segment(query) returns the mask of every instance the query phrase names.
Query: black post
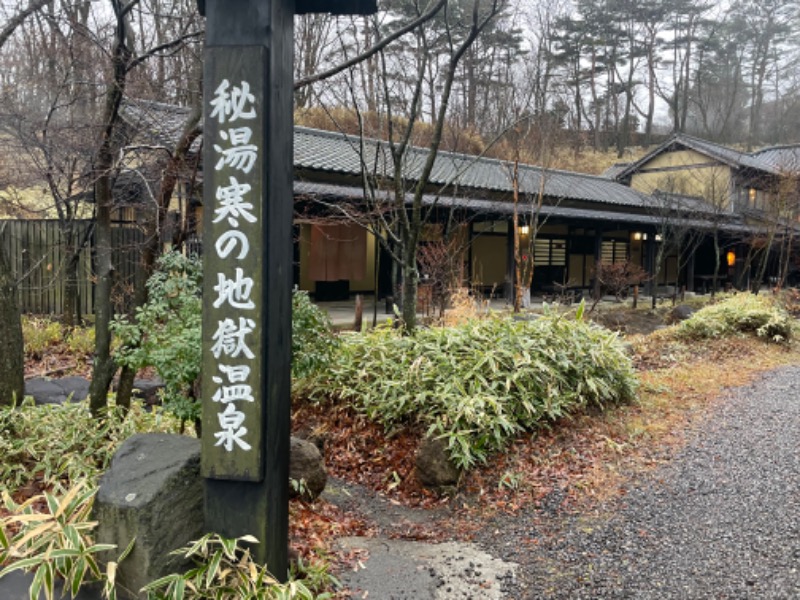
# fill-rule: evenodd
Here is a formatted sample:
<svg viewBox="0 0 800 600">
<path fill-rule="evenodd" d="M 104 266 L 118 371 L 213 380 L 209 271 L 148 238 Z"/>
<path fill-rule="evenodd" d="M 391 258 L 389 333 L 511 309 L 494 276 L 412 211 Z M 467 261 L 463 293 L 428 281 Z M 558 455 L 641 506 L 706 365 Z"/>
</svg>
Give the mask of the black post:
<svg viewBox="0 0 800 600">
<path fill-rule="evenodd" d="M 227 537 L 254 535 L 260 542 L 254 549 L 255 557 L 282 581 L 288 576 L 288 470 L 289 460 L 293 180 L 292 171 L 293 116 L 292 112 L 293 0 L 204 0 L 207 25 L 204 76 L 204 233 L 207 250 L 204 254 L 203 411 L 203 438 L 202 473 L 206 479 L 206 528 Z"/>
<path fill-rule="evenodd" d="M 649 293 L 652 298 L 652 305 L 654 309 L 656 305 L 656 296 L 658 284 L 656 280 L 656 232 L 649 232 L 647 235 L 647 240 L 645 241 L 646 263 L 646 269 L 650 277 L 648 284 L 648 289 Z"/>
<path fill-rule="evenodd" d="M 601 286 L 600 275 L 602 256 L 603 229 L 600 226 L 595 230 L 594 251 L 595 264 L 594 275 L 594 282 L 592 294 L 594 299 L 600 299 L 601 293 Z"/>
<path fill-rule="evenodd" d="M 504 284 L 504 296 L 507 302 L 513 305 L 516 297 L 516 271 L 515 236 L 519 233 L 514 230 L 514 220 L 507 221 L 508 229 L 506 237 L 506 274 Z"/>
<path fill-rule="evenodd" d="M 296 12 L 326 11 L 338 14 L 375 13 L 375 0 L 271 0 L 198 0 L 198 10 L 207 17 L 204 83 L 204 281 L 202 397 L 203 405 L 202 473 L 205 478 L 205 528 L 226 537 L 254 536 L 260 541 L 253 553 L 282 582 L 288 577 L 288 490 L 289 480 L 291 321 L 293 178 L 293 17 Z"/>
</svg>

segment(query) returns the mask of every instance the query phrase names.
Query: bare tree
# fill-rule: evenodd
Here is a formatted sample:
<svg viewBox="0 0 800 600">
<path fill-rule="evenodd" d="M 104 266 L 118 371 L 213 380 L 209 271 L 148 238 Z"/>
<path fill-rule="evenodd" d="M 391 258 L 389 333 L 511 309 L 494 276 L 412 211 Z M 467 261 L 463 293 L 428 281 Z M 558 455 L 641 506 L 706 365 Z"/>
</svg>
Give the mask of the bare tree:
<svg viewBox="0 0 800 600">
<path fill-rule="evenodd" d="M 131 18 L 132 10 L 138 5 L 140 0 L 109 0 L 113 14 L 113 24 L 114 30 L 110 53 L 110 76 L 106 92 L 99 139 L 93 162 L 93 173 L 95 204 L 97 281 L 95 289 L 95 355 L 90 393 L 90 408 L 95 415 L 106 405 L 108 391 L 117 367 L 111 353 L 111 337 L 110 324 L 114 313 L 111 300 L 114 267 L 113 262 L 112 213 L 114 208 L 113 187 L 113 176 L 117 169 L 119 130 L 121 120 L 120 108 L 125 95 L 129 75 L 151 57 L 161 55 L 199 36 L 198 32 L 190 31 L 139 54 L 135 54 Z"/>
<path fill-rule="evenodd" d="M 24 346 L 16 278 L 12 272 L 4 243 L 5 226 L 0 225 L 0 335 L 4 341 L 4 351 L 0 360 L 0 406 L 16 399 L 21 400 L 24 394 Z M 17 8 L 8 18 L 5 25 L 0 31 L 0 51 L 21 24 L 30 16 L 45 6 L 51 4 L 53 0 L 31 0 L 26 6 Z"/>
<path fill-rule="evenodd" d="M 32 14 L 46 6 L 52 4 L 54 0 L 31 0 L 26 6 L 17 8 L 15 12 L 10 15 L 5 25 L 0 31 L 0 48 L 2 48 L 18 27 Z"/>
<path fill-rule="evenodd" d="M 386 50 L 387 44 L 381 45 L 379 53 L 382 120 L 380 126 L 385 142 L 371 143 L 363 136 L 357 150 L 361 158 L 365 201 L 359 216 L 353 216 L 373 233 L 392 261 L 398 277 L 399 300 L 403 322 L 409 332 L 416 328 L 417 291 L 419 282 L 418 253 L 425 225 L 430 222 L 437 205 L 425 204 L 425 195 L 429 193 L 431 177 L 447 124 L 448 110 L 459 66 L 467 51 L 504 7 L 502 0 L 438 0 L 429 6 L 421 7 L 413 3 L 408 5 L 416 11 L 410 21 L 415 27 L 402 29 L 412 37 L 405 45 L 406 55 L 394 56 Z M 430 73 L 431 61 L 441 60 L 441 68 L 435 69 L 438 74 L 435 119 L 429 124 L 422 124 L 425 102 L 426 77 Z M 430 52 L 432 35 L 442 33 L 430 27 L 431 18 L 441 10 L 441 21 L 436 25 L 443 28 L 446 53 L 443 57 Z M 424 128 L 428 139 L 427 152 L 421 154 L 413 148 L 415 137 Z M 395 69 L 400 65 L 413 65 L 413 76 L 398 77 Z M 351 72 L 350 85 L 351 99 L 360 117 L 359 102 Z M 398 39 L 398 35 L 390 34 L 382 39 Z M 411 58 L 409 63 L 402 63 L 404 58 Z"/>
</svg>

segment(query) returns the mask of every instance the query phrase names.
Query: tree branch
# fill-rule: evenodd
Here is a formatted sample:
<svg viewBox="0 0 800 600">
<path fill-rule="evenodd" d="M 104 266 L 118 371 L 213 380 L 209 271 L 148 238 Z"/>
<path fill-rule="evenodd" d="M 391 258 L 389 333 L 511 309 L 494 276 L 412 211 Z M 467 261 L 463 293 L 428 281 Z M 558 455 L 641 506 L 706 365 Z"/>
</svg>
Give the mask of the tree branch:
<svg viewBox="0 0 800 600">
<path fill-rule="evenodd" d="M 448 0 L 438 0 L 436 4 L 427 12 L 423 14 L 418 18 L 377 43 L 363 52 L 344 62 L 330 69 L 314 75 L 297 80 L 294 84 L 294 89 L 296 90 L 311 84 L 331 77 L 371 57 L 402 36 L 418 27 L 422 24 L 431 19 L 446 5 Z"/>
<path fill-rule="evenodd" d="M 137 57 L 131 61 L 127 68 L 129 72 L 148 59 L 161 52 L 180 46 L 188 40 L 195 38 L 200 37 L 205 33 L 203 29 L 199 31 L 191 32 L 183 35 L 173 40 L 152 48 L 145 53 Z"/>
<path fill-rule="evenodd" d="M 0 32 L 0 47 L 1 49 L 16 29 L 18 27 L 22 24 L 27 17 L 47 5 L 51 4 L 54 0 L 31 0 L 30 4 L 9 21 L 5 27 Z"/>
</svg>

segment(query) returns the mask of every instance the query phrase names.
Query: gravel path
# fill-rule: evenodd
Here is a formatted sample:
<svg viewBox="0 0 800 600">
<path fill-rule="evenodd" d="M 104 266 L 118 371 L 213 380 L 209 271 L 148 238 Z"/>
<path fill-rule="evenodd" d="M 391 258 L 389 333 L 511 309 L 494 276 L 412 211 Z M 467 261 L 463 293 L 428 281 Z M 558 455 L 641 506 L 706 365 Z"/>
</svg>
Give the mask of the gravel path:
<svg viewBox="0 0 800 600">
<path fill-rule="evenodd" d="M 632 484 L 626 496 L 590 516 L 578 515 L 539 520 L 518 518 L 497 525 L 481 541 L 503 558 L 521 563 L 519 588 L 511 598 L 634 598 L 649 599 L 684 598 L 765 599 L 800 598 L 800 366 L 776 370 L 753 384 L 734 390 L 688 438 L 687 446 L 665 466 Z"/>
</svg>

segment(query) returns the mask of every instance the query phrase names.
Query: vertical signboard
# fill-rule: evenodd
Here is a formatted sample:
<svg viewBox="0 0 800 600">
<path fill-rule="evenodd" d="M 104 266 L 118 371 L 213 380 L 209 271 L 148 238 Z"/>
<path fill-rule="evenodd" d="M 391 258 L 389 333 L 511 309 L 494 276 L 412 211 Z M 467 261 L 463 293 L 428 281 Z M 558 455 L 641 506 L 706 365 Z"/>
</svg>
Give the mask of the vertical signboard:
<svg viewBox="0 0 800 600">
<path fill-rule="evenodd" d="M 247 0 L 198 0 L 198 9 L 207 17 L 204 75 L 204 255 L 202 371 L 203 421 L 201 470 L 205 480 L 205 529 L 229 537 L 253 535 L 260 541 L 254 549 L 255 558 L 283 581 L 287 574 L 290 395 L 292 253 L 292 143 L 293 139 L 292 28 L 295 9 L 340 12 L 376 10 L 374 0 Z"/>
<path fill-rule="evenodd" d="M 204 138 L 205 150 L 204 179 L 205 199 L 203 232 L 205 243 L 202 387 L 204 392 L 202 474 L 208 478 L 261 482 L 263 478 L 263 426 L 265 400 L 262 396 L 265 352 L 262 346 L 264 319 L 262 260 L 264 251 L 262 243 L 264 176 L 261 166 L 265 150 L 263 136 L 265 47 L 219 47 L 206 55 L 204 106 L 206 116 Z"/>
</svg>

